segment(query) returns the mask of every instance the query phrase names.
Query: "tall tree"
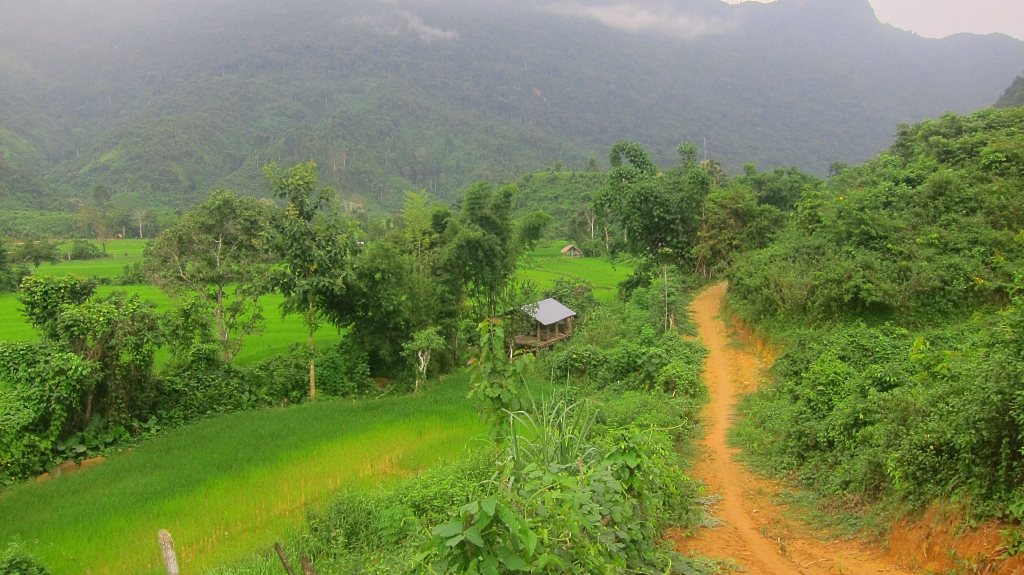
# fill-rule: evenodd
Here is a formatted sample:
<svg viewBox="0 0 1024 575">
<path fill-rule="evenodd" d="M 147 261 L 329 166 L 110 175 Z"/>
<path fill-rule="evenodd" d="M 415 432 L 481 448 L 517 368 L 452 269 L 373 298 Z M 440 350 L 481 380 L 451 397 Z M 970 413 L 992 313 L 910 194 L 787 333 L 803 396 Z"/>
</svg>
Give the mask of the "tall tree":
<svg viewBox="0 0 1024 575">
<path fill-rule="evenodd" d="M 700 165 L 696 164 L 696 147 L 682 143 L 678 149 L 681 159 L 680 166 L 666 173 L 660 172 L 641 145 L 631 142 L 620 142 L 611 149 L 610 162 L 613 167 L 596 202 L 599 210 L 610 215 L 623 226 L 625 249 L 634 256 L 644 259 L 648 265 L 680 265 L 692 260 L 692 251 L 697 242 L 703 203 L 713 185 L 713 177 L 709 170 L 712 164 Z"/>
<path fill-rule="evenodd" d="M 273 254 L 271 250 L 271 211 L 266 203 L 225 190 L 217 190 L 205 202 L 188 213 L 174 226 L 163 232 L 151 250 L 147 264 L 156 283 L 173 296 L 190 295 L 199 298 L 212 313 L 223 360 L 230 363 L 241 347 L 243 336 L 260 332 L 265 324 L 259 298 L 271 288 L 269 278 Z"/>
<path fill-rule="evenodd" d="M 282 264 L 274 281 L 285 297 L 282 309 L 285 314 L 299 313 L 308 332 L 310 398 L 315 401 L 316 393 L 314 335 L 324 321 L 324 303 L 331 298 L 340 298 L 344 292 L 351 258 L 357 250 L 357 234 L 352 225 L 346 226 L 336 206 L 334 189 L 330 187 L 318 187 L 318 174 L 316 162 L 312 161 L 282 170 L 275 164 L 266 165 L 264 172 L 276 197 L 287 200 L 287 205 L 274 222 L 274 245 Z"/>
</svg>

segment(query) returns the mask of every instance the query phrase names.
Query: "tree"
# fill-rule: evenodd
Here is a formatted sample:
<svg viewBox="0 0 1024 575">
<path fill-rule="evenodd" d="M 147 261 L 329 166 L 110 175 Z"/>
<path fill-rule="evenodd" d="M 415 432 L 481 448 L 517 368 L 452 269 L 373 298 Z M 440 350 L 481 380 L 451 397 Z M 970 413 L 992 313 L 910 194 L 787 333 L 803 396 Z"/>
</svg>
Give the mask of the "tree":
<svg viewBox="0 0 1024 575">
<path fill-rule="evenodd" d="M 106 245 L 112 238 L 114 234 L 113 228 L 109 219 L 104 211 L 99 208 L 81 203 L 78 207 L 76 214 L 76 224 L 82 232 L 96 238 L 101 244 L 104 254 L 106 253 Z"/>
<path fill-rule="evenodd" d="M 138 235 L 139 239 L 143 239 L 144 235 L 143 226 L 148 212 L 140 209 L 132 210 L 131 216 L 133 225 L 137 225 L 138 229 Z"/>
<path fill-rule="evenodd" d="M 273 255 L 271 249 L 271 211 L 266 203 L 225 190 L 213 192 L 208 200 L 185 215 L 178 224 L 164 231 L 151 249 L 147 266 L 155 283 L 174 296 L 188 295 L 198 297 L 212 314 L 223 361 L 230 363 L 241 348 L 243 337 L 263 331 L 264 319 L 259 299 L 271 288 L 269 279 Z"/>
<path fill-rule="evenodd" d="M 128 237 L 128 228 L 134 224 L 133 212 L 125 208 L 118 208 L 111 211 L 108 219 L 111 227 L 122 239 Z"/>
<path fill-rule="evenodd" d="M 414 361 L 414 365 L 417 375 L 415 381 L 415 392 L 419 391 L 420 386 L 426 377 L 432 351 L 445 349 L 445 341 L 438 334 L 438 329 L 435 325 L 416 332 L 410 341 L 403 346 L 404 355 Z"/>
<path fill-rule="evenodd" d="M 84 422 L 88 422 L 94 410 L 110 424 L 121 425 L 129 423 L 133 417 L 141 417 L 150 411 L 152 396 L 152 377 L 154 356 L 161 339 L 159 317 L 155 310 L 155 304 L 141 300 L 139 295 L 118 291 L 105 298 L 89 300 L 79 305 L 63 305 L 55 325 L 56 340 L 82 358 L 97 363 L 100 379 L 95 388 L 90 390 L 86 398 Z"/>
<path fill-rule="evenodd" d="M 274 221 L 274 245 L 282 264 L 276 275 L 275 283 L 286 298 L 281 310 L 286 314 L 300 313 L 308 333 L 310 400 L 316 399 L 314 335 L 324 320 L 323 307 L 326 300 L 341 297 L 345 290 L 345 282 L 349 274 L 348 266 L 358 244 L 355 231 L 351 226 L 346 229 L 335 204 L 335 190 L 330 187 L 317 187 L 317 164 L 311 161 L 282 171 L 275 163 L 265 166 L 264 172 L 276 196 L 287 201 L 285 209 Z M 339 322 L 348 318 L 334 317 Z"/>
<path fill-rule="evenodd" d="M 0 239 L 0 293 L 5 293 L 13 291 L 17 288 L 18 284 L 15 280 L 14 268 L 10 260 L 10 256 L 4 242 Z"/>
<path fill-rule="evenodd" d="M 434 324 L 439 317 L 439 307 L 438 284 L 434 275 L 439 241 L 438 235 L 432 226 L 432 212 L 429 202 L 429 197 L 425 192 L 419 194 L 408 192 L 402 216 L 402 229 L 397 238 L 401 250 L 408 254 L 410 262 L 410 273 L 408 281 L 409 319 L 411 330 L 416 331 Z"/>
<path fill-rule="evenodd" d="M 12 262 L 25 265 L 31 265 L 37 269 L 43 262 L 54 264 L 58 262 L 60 258 L 60 252 L 57 244 L 45 239 L 38 241 L 26 241 L 16 246 L 12 251 L 10 255 Z"/>
<path fill-rule="evenodd" d="M 661 173 L 641 145 L 631 142 L 620 142 L 611 149 L 610 163 L 613 167 L 595 204 L 600 211 L 622 223 L 625 249 L 631 254 L 649 261 L 652 265 L 679 265 L 690 261 L 700 225 L 701 207 L 712 186 L 712 176 L 706 168 L 695 163 L 696 151 L 694 146 L 686 144 L 679 145 L 681 165 L 667 173 Z"/>
</svg>

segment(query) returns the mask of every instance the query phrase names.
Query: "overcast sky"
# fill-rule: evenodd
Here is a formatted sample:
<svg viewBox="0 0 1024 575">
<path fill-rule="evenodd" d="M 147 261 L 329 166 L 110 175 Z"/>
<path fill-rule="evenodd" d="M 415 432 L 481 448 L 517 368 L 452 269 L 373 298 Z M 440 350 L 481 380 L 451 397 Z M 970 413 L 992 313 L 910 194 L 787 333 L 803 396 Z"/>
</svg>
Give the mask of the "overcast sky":
<svg viewBox="0 0 1024 575">
<path fill-rule="evenodd" d="M 925 37 L 938 38 L 961 32 L 984 33 L 1000 32 L 1024 40 L 1024 0 L 870 0 L 880 21 L 911 31 Z M 743 0 L 725 0 L 731 3 L 738 3 Z"/>
</svg>

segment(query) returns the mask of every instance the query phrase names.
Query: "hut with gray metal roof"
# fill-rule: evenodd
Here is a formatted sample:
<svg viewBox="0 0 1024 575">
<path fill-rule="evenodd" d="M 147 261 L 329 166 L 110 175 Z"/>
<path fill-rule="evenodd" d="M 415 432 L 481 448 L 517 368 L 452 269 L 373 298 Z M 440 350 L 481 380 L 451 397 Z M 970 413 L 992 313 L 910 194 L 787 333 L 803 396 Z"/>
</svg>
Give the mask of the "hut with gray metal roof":
<svg viewBox="0 0 1024 575">
<path fill-rule="evenodd" d="M 534 320 L 531 333 L 515 337 L 517 347 L 538 349 L 551 346 L 558 342 L 570 338 L 573 332 L 572 320 L 578 314 L 551 297 L 535 304 L 524 306 L 520 309 Z"/>
</svg>

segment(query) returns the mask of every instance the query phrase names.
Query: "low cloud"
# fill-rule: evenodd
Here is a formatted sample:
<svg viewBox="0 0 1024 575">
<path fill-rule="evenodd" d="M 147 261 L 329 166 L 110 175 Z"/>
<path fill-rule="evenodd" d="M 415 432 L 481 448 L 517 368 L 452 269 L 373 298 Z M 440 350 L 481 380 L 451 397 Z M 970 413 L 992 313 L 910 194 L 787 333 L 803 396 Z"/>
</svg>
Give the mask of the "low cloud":
<svg viewBox="0 0 1024 575">
<path fill-rule="evenodd" d="M 418 16 L 414 14 L 406 12 L 401 12 L 402 17 L 406 20 L 406 28 L 419 36 L 422 41 L 427 42 L 431 42 L 441 40 L 450 40 L 456 38 L 459 34 L 454 30 L 445 30 L 429 26 Z"/>
<path fill-rule="evenodd" d="M 601 5 L 585 5 L 578 2 L 563 2 L 542 7 L 545 11 L 566 16 L 591 18 L 609 27 L 633 33 L 651 32 L 691 40 L 734 32 L 738 27 L 738 21 L 715 16 L 708 17 L 688 12 L 666 4 L 644 5 L 624 2 Z"/>
</svg>

